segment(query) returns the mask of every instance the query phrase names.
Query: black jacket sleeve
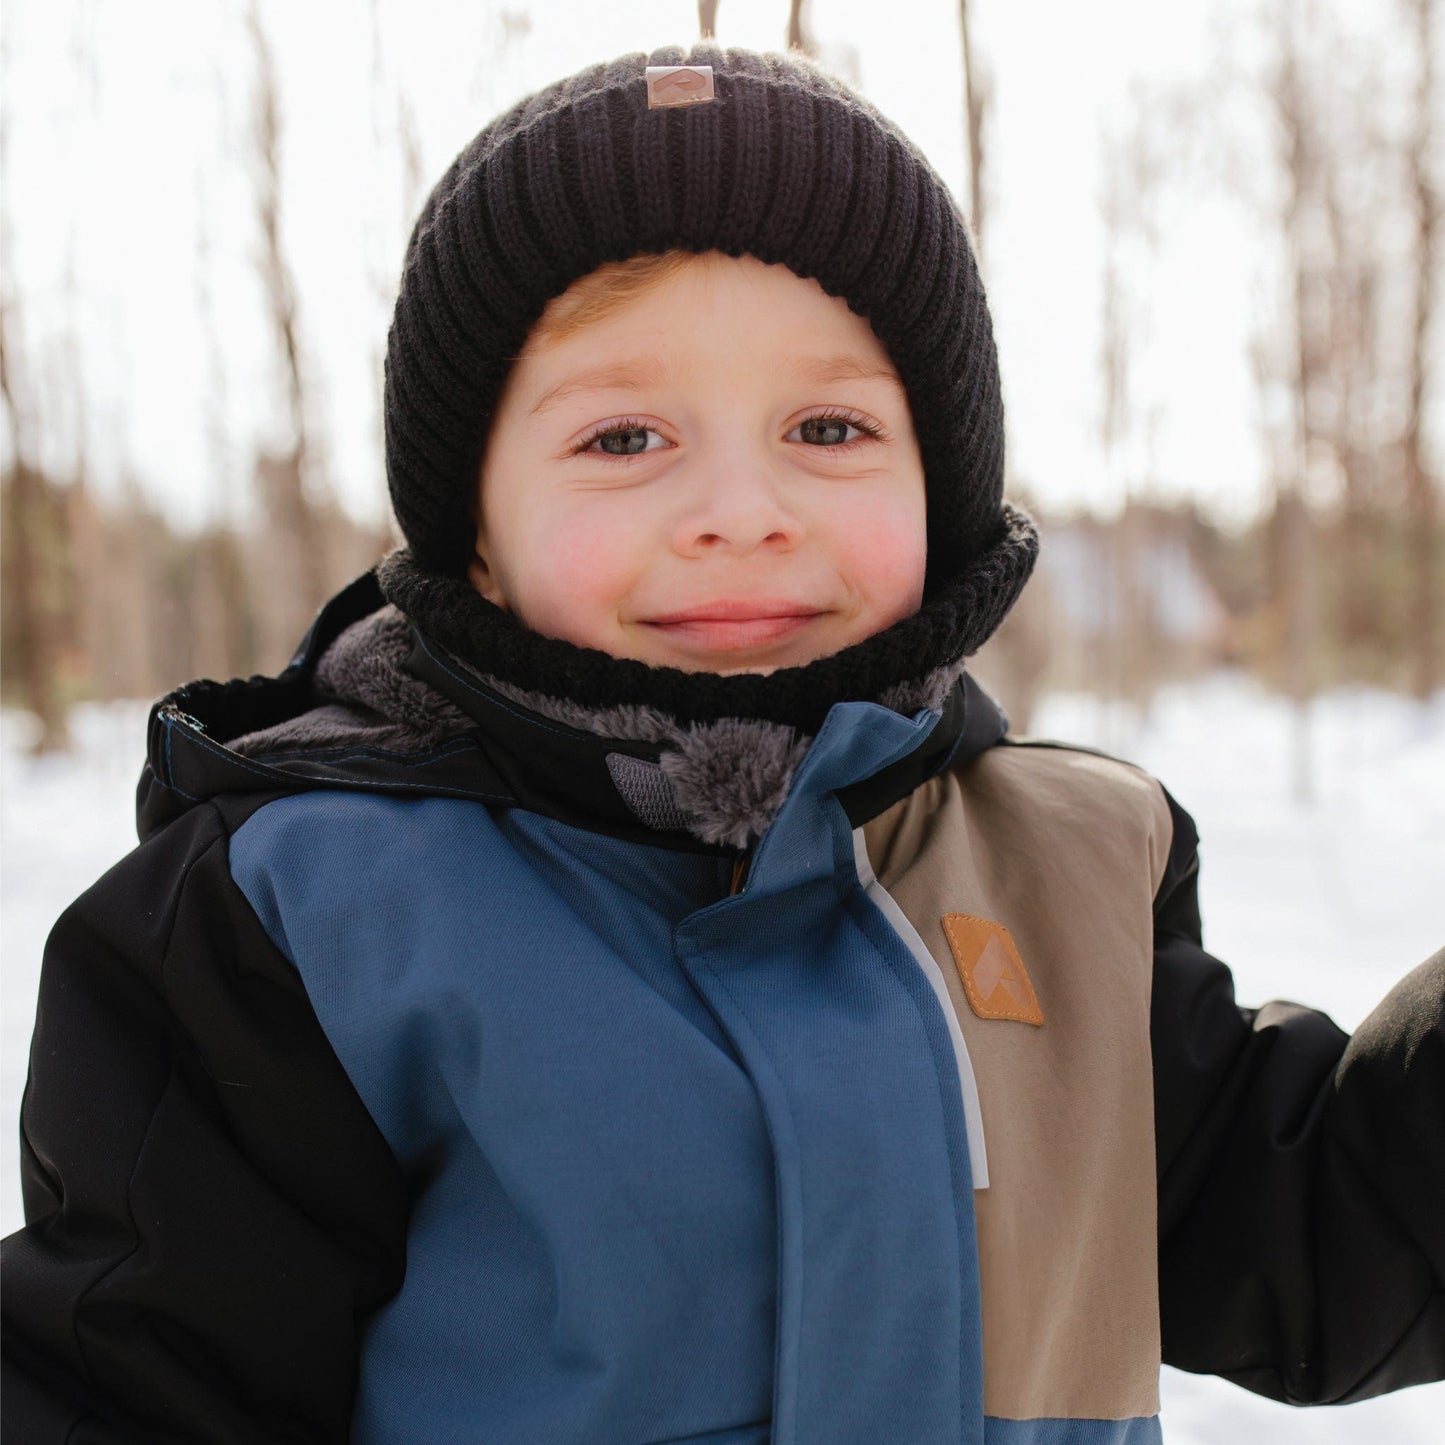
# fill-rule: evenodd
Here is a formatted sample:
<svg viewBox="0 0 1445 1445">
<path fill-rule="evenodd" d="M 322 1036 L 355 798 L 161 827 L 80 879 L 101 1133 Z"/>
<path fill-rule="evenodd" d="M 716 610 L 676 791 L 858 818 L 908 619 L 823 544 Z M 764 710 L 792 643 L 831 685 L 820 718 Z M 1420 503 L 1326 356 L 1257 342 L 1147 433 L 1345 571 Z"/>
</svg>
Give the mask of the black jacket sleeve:
<svg viewBox="0 0 1445 1445">
<path fill-rule="evenodd" d="M 1346 1402 L 1445 1377 L 1445 951 L 1404 978 L 1349 1039 L 1322 1013 L 1285 1001 L 1250 1010 L 1236 1005 L 1230 971 L 1203 949 L 1197 893 L 1197 838 L 1192 820 L 1171 798 L 1175 841 L 1155 906 L 1156 941 L 1152 1016 L 1159 1193 L 1160 1275 L 1164 1362 L 1187 1370 L 1218 1374 L 1257 1392 L 1294 1404 Z"/>
<path fill-rule="evenodd" d="M 196 1442 L 344 1441 L 348 1436 L 361 1324 L 399 1286 L 404 1261 L 405 1197 L 396 1163 L 329 1047 L 294 970 L 269 940 L 229 873 L 227 824 L 214 804 L 194 808 L 142 844 L 65 911 L 47 943 L 21 1128 L 26 1227 L 4 1242 L 5 1445 Z"/>
</svg>

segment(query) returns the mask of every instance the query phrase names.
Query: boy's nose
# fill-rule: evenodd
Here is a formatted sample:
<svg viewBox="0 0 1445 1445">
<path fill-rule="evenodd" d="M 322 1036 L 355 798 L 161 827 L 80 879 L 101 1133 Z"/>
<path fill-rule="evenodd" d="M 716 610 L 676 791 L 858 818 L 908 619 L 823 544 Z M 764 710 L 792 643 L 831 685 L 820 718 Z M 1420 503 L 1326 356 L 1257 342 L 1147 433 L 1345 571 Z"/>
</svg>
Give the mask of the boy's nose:
<svg viewBox="0 0 1445 1445">
<path fill-rule="evenodd" d="M 710 552 L 729 552 L 744 556 L 760 548 L 785 551 L 797 545 L 803 534 L 803 521 L 782 495 L 778 482 L 764 468 L 756 465 L 732 468 L 700 478 L 695 501 L 680 519 L 673 545 L 684 556 L 700 556 Z"/>
</svg>

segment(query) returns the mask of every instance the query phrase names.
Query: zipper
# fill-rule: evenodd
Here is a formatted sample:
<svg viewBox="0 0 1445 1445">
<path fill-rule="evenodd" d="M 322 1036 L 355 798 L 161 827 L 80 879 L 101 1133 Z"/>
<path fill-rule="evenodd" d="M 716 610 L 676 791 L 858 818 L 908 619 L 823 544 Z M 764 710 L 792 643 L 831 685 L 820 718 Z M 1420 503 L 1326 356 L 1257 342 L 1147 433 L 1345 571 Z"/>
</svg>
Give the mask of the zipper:
<svg viewBox="0 0 1445 1445">
<path fill-rule="evenodd" d="M 178 722 L 199 733 L 205 733 L 205 724 L 176 705 L 172 704 L 161 709 L 160 716 L 162 720 L 168 722 L 173 721 Z"/>
</svg>

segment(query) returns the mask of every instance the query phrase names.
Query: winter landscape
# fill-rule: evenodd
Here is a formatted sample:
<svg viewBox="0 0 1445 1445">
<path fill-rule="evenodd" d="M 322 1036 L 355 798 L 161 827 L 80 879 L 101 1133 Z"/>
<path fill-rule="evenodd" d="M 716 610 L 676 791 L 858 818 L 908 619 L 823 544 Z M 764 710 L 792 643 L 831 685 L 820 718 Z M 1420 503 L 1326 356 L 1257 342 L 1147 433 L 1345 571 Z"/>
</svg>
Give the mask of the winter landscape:
<svg viewBox="0 0 1445 1445">
<path fill-rule="evenodd" d="M 1233 965 L 1242 1002 L 1287 997 L 1325 1008 L 1342 1027 L 1354 1028 L 1393 981 L 1445 942 L 1445 692 L 1426 707 L 1381 692 L 1336 692 L 1315 702 L 1305 723 L 1313 797 L 1299 801 L 1291 781 L 1301 732 L 1295 713 L 1246 678 L 1223 674 L 1160 694 L 1144 719 L 1081 696 L 1053 696 L 1038 711 L 1034 734 L 1091 743 L 1129 757 L 1159 776 L 1196 819 L 1202 840 L 1202 895 L 1208 947 Z M 43 939 L 61 908 L 133 844 L 133 790 L 144 740 L 145 705 L 127 703 L 79 708 L 72 717 L 74 747 L 70 754 L 34 760 L 26 754 L 29 717 L 5 713 L 0 764 L 0 884 L 3 888 L 3 1073 L 0 1077 L 0 1115 L 13 1121 L 19 1111 Z M 1445 1437 L 1445 1384 L 1334 1410 L 1293 1411 L 1218 1381 L 1165 1370 L 1163 1420 L 1170 1445 L 1233 1445 L 1268 1440 L 1274 1445 L 1342 1445 L 1389 1440 L 1394 1445 L 1434 1445 Z M 14 1146 L 0 1153 L 0 1229 L 7 1234 L 22 1222 Z"/>
</svg>

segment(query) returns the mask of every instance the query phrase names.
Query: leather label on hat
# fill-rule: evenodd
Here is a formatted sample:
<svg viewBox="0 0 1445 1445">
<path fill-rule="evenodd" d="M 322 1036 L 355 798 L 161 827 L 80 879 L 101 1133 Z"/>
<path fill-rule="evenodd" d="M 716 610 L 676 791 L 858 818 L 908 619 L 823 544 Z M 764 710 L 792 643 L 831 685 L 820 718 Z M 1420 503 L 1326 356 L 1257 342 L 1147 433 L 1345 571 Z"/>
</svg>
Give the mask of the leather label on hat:
<svg viewBox="0 0 1445 1445">
<path fill-rule="evenodd" d="M 648 66 L 645 73 L 649 108 L 674 107 L 706 103 L 715 99 L 713 71 L 711 66 L 680 66 L 672 67 Z"/>
<path fill-rule="evenodd" d="M 975 1014 L 984 1019 L 1006 1019 L 1038 1026 L 1044 1022 L 1039 1002 L 1013 939 L 1002 924 L 970 914 L 945 913 L 942 923 L 968 999 Z"/>
</svg>

